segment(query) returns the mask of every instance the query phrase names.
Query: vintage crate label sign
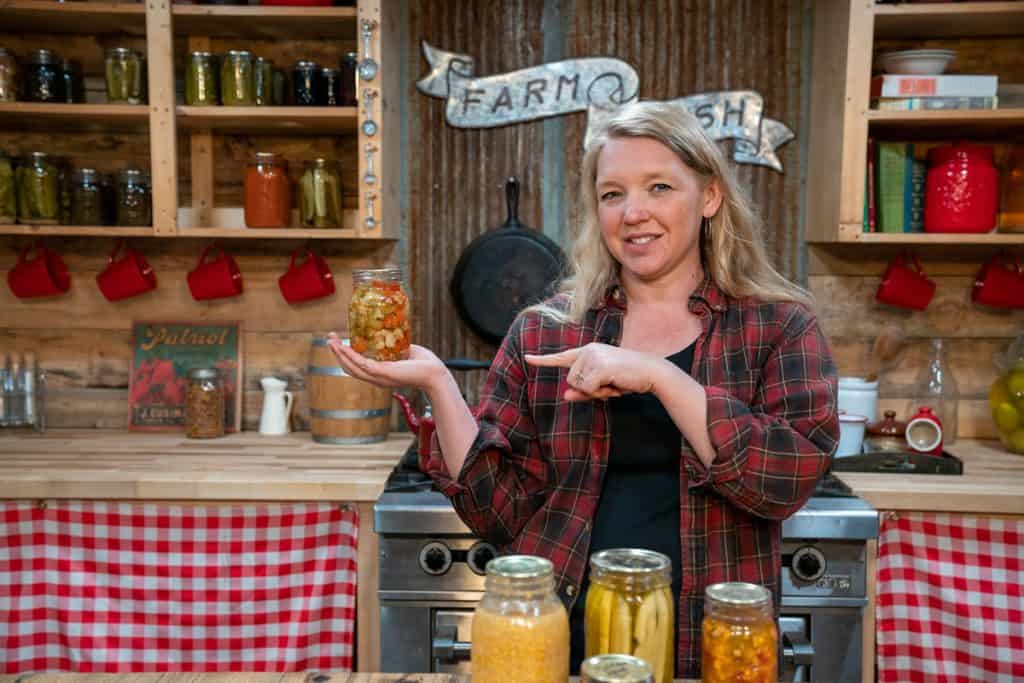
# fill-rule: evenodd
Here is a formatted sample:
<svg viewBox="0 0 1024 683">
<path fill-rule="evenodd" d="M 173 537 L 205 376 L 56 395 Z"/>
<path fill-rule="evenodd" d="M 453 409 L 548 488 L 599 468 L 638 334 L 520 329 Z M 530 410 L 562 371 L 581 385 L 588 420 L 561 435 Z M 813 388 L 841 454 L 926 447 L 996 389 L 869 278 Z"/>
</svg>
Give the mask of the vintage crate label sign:
<svg viewBox="0 0 1024 683">
<path fill-rule="evenodd" d="M 241 415 L 241 329 L 238 323 L 134 322 L 133 327 L 133 355 L 129 391 L 130 410 L 129 427 L 134 430 L 177 430 L 183 427 L 188 370 L 200 367 L 213 367 L 220 371 L 225 394 L 226 415 L 225 419 L 226 431 L 239 431 Z"/>
</svg>

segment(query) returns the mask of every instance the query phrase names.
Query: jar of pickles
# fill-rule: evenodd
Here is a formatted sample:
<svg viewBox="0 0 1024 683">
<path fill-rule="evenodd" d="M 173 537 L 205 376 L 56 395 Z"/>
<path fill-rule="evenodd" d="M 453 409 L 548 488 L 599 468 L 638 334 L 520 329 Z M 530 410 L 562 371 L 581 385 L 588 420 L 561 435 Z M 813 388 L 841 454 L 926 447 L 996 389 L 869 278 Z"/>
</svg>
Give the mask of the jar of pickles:
<svg viewBox="0 0 1024 683">
<path fill-rule="evenodd" d="M 778 635 L 773 610 L 771 593 L 764 586 L 748 583 L 734 582 L 713 584 L 706 588 L 702 634 L 702 682 L 707 683 L 730 683 L 741 680 L 750 683 L 776 683 L 778 679 Z"/>
<path fill-rule="evenodd" d="M 319 156 L 307 163 L 300 181 L 300 216 L 302 224 L 307 227 L 318 228 L 342 228 L 342 192 L 339 166 L 337 162 Z"/>
<path fill-rule="evenodd" d="M 261 57 L 256 57 L 253 61 L 254 104 L 261 106 L 271 106 L 273 103 L 273 79 L 274 67 L 272 61 Z"/>
<path fill-rule="evenodd" d="M 471 665 L 473 683 L 566 683 L 569 675 L 569 625 L 566 610 L 554 592 L 553 563 L 543 558 L 525 555 L 510 555 L 491 560 L 486 566 L 485 593 L 475 611 L 472 626 L 472 646 Z"/>
<path fill-rule="evenodd" d="M 255 104 L 253 69 L 253 60 L 251 52 L 244 50 L 229 50 L 222 59 L 221 70 L 221 101 L 226 106 L 242 106 Z"/>
<path fill-rule="evenodd" d="M 16 187 L 13 160 L 0 151 L 0 224 L 12 224 L 16 221 L 17 212 Z"/>
<path fill-rule="evenodd" d="M 105 60 L 105 70 L 107 97 L 109 103 L 117 103 L 140 104 L 145 101 L 145 94 L 144 84 L 145 76 L 141 57 L 139 53 L 127 47 L 115 47 L 107 50 Z"/>
<path fill-rule="evenodd" d="M 100 175 L 95 168 L 80 168 L 73 174 L 73 183 L 71 195 L 71 210 L 72 214 L 71 223 L 75 225 L 83 225 L 98 226 L 104 224 L 102 189 Z"/>
<path fill-rule="evenodd" d="M 0 46 L 0 102 L 5 103 L 15 102 L 18 98 L 19 80 L 19 73 L 17 61 L 15 55 L 6 48 Z"/>
<path fill-rule="evenodd" d="M 52 50 L 41 48 L 31 52 L 28 59 L 28 65 L 25 70 L 25 99 L 34 102 L 63 102 L 65 98 L 64 93 L 62 69 L 60 56 Z"/>
<path fill-rule="evenodd" d="M 194 51 L 190 53 L 185 82 L 185 101 L 188 106 L 214 106 L 218 104 L 219 93 L 218 72 L 213 54 L 205 51 Z"/>
<path fill-rule="evenodd" d="M 247 166 L 244 184 L 244 192 L 245 198 L 244 213 L 246 225 L 250 228 L 282 228 L 291 226 L 291 191 L 286 160 L 273 152 L 257 152 L 250 160 Z"/>
<path fill-rule="evenodd" d="M 590 582 L 585 605 L 585 654 L 587 658 L 601 654 L 627 654 L 643 659 L 651 665 L 656 683 L 671 683 L 674 674 L 675 638 L 673 598 L 671 590 L 671 562 L 667 556 L 653 551 L 638 549 L 612 549 L 595 553 L 590 559 Z"/>
<path fill-rule="evenodd" d="M 47 153 L 33 152 L 30 156 L 28 162 L 22 164 L 17 168 L 16 175 L 18 206 L 18 222 L 28 224 L 57 225 L 60 214 L 60 199 L 58 169 L 54 161 Z"/>
<path fill-rule="evenodd" d="M 117 226 L 148 226 L 152 224 L 150 190 L 142 170 L 130 168 L 120 171 L 117 194 L 116 222 Z"/>
<path fill-rule="evenodd" d="M 214 438 L 223 436 L 225 432 L 225 398 L 219 371 L 215 368 L 193 368 L 188 374 L 184 415 L 186 436 L 190 438 Z"/>
<path fill-rule="evenodd" d="M 349 313 L 349 327 L 350 345 L 355 351 L 375 360 L 402 360 L 408 358 L 410 341 L 409 300 L 403 288 L 401 269 L 394 267 L 379 269 L 357 269 L 353 271 L 353 291 Z"/>
</svg>

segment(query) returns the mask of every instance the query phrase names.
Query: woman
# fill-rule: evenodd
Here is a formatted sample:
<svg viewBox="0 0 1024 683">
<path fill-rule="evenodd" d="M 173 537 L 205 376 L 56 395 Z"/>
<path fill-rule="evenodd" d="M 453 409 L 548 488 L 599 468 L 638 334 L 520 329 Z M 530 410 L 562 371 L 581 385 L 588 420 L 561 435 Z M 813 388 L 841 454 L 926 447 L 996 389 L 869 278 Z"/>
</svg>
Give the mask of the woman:
<svg viewBox="0 0 1024 683">
<path fill-rule="evenodd" d="M 828 465 L 838 439 L 835 369 L 826 341 L 811 310 L 809 296 L 770 267 L 753 214 L 721 152 L 692 115 L 669 103 L 639 102 L 620 108 L 586 146 L 582 171 L 583 225 L 573 246 L 572 271 L 554 298 L 521 313 L 511 327 L 491 367 L 477 418 L 462 399 L 453 377 L 431 351 L 414 345 L 408 362 L 382 363 L 365 359 L 336 342 L 333 347 L 345 369 L 358 378 L 388 386 L 412 385 L 428 393 L 437 425 L 433 453 L 420 466 L 435 479 L 470 528 L 505 551 L 545 556 L 554 563 L 558 591 L 571 613 L 573 672 L 582 658 L 582 622 L 590 554 L 609 547 L 647 547 L 671 557 L 678 624 L 676 677 L 699 677 L 703 588 L 718 581 L 750 581 L 778 590 L 780 522 L 802 506 Z"/>
</svg>

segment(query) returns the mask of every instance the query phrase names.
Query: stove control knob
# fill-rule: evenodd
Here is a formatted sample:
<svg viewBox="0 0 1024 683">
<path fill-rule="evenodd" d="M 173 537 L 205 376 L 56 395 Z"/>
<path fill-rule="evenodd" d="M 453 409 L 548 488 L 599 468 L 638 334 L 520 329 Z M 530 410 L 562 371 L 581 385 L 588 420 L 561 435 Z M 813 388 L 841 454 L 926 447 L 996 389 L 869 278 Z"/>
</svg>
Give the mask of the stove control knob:
<svg viewBox="0 0 1024 683">
<path fill-rule="evenodd" d="M 452 556 L 449 548 L 444 543 L 433 541 L 422 547 L 419 554 L 419 565 L 424 572 L 431 575 L 441 575 L 447 572 L 451 566 L 452 562 Z"/>
<path fill-rule="evenodd" d="M 467 556 L 467 562 L 471 570 L 478 575 L 485 575 L 485 569 L 488 562 L 498 555 L 496 549 L 492 544 L 481 541 L 474 544 L 469 550 Z"/>
<path fill-rule="evenodd" d="M 817 580 L 825 573 L 826 561 L 824 556 L 821 551 L 814 547 L 810 546 L 805 546 L 798 549 L 793 555 L 791 565 L 792 570 L 796 577 L 801 580 L 807 582 L 812 582 Z"/>
</svg>

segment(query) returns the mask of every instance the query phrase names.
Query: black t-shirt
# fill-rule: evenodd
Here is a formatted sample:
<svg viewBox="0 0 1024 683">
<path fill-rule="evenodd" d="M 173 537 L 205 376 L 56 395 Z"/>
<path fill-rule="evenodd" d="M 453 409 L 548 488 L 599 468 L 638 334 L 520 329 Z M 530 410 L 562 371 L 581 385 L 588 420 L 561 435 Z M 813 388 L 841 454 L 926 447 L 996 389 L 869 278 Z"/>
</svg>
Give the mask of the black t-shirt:
<svg viewBox="0 0 1024 683">
<path fill-rule="evenodd" d="M 672 590 L 676 612 L 681 585 L 680 506 L 680 474 L 681 434 L 662 404 L 653 394 L 629 394 L 609 400 L 611 442 L 607 469 L 593 524 L 589 551 L 590 555 L 602 550 L 622 547 L 654 550 L 667 555 L 672 563 Z M 571 638 L 570 668 L 573 675 L 577 676 L 584 654 L 584 616 L 589 577 L 589 561 L 580 593 L 570 614 Z M 689 374 L 693 363 L 695 343 L 667 358 Z"/>
</svg>

